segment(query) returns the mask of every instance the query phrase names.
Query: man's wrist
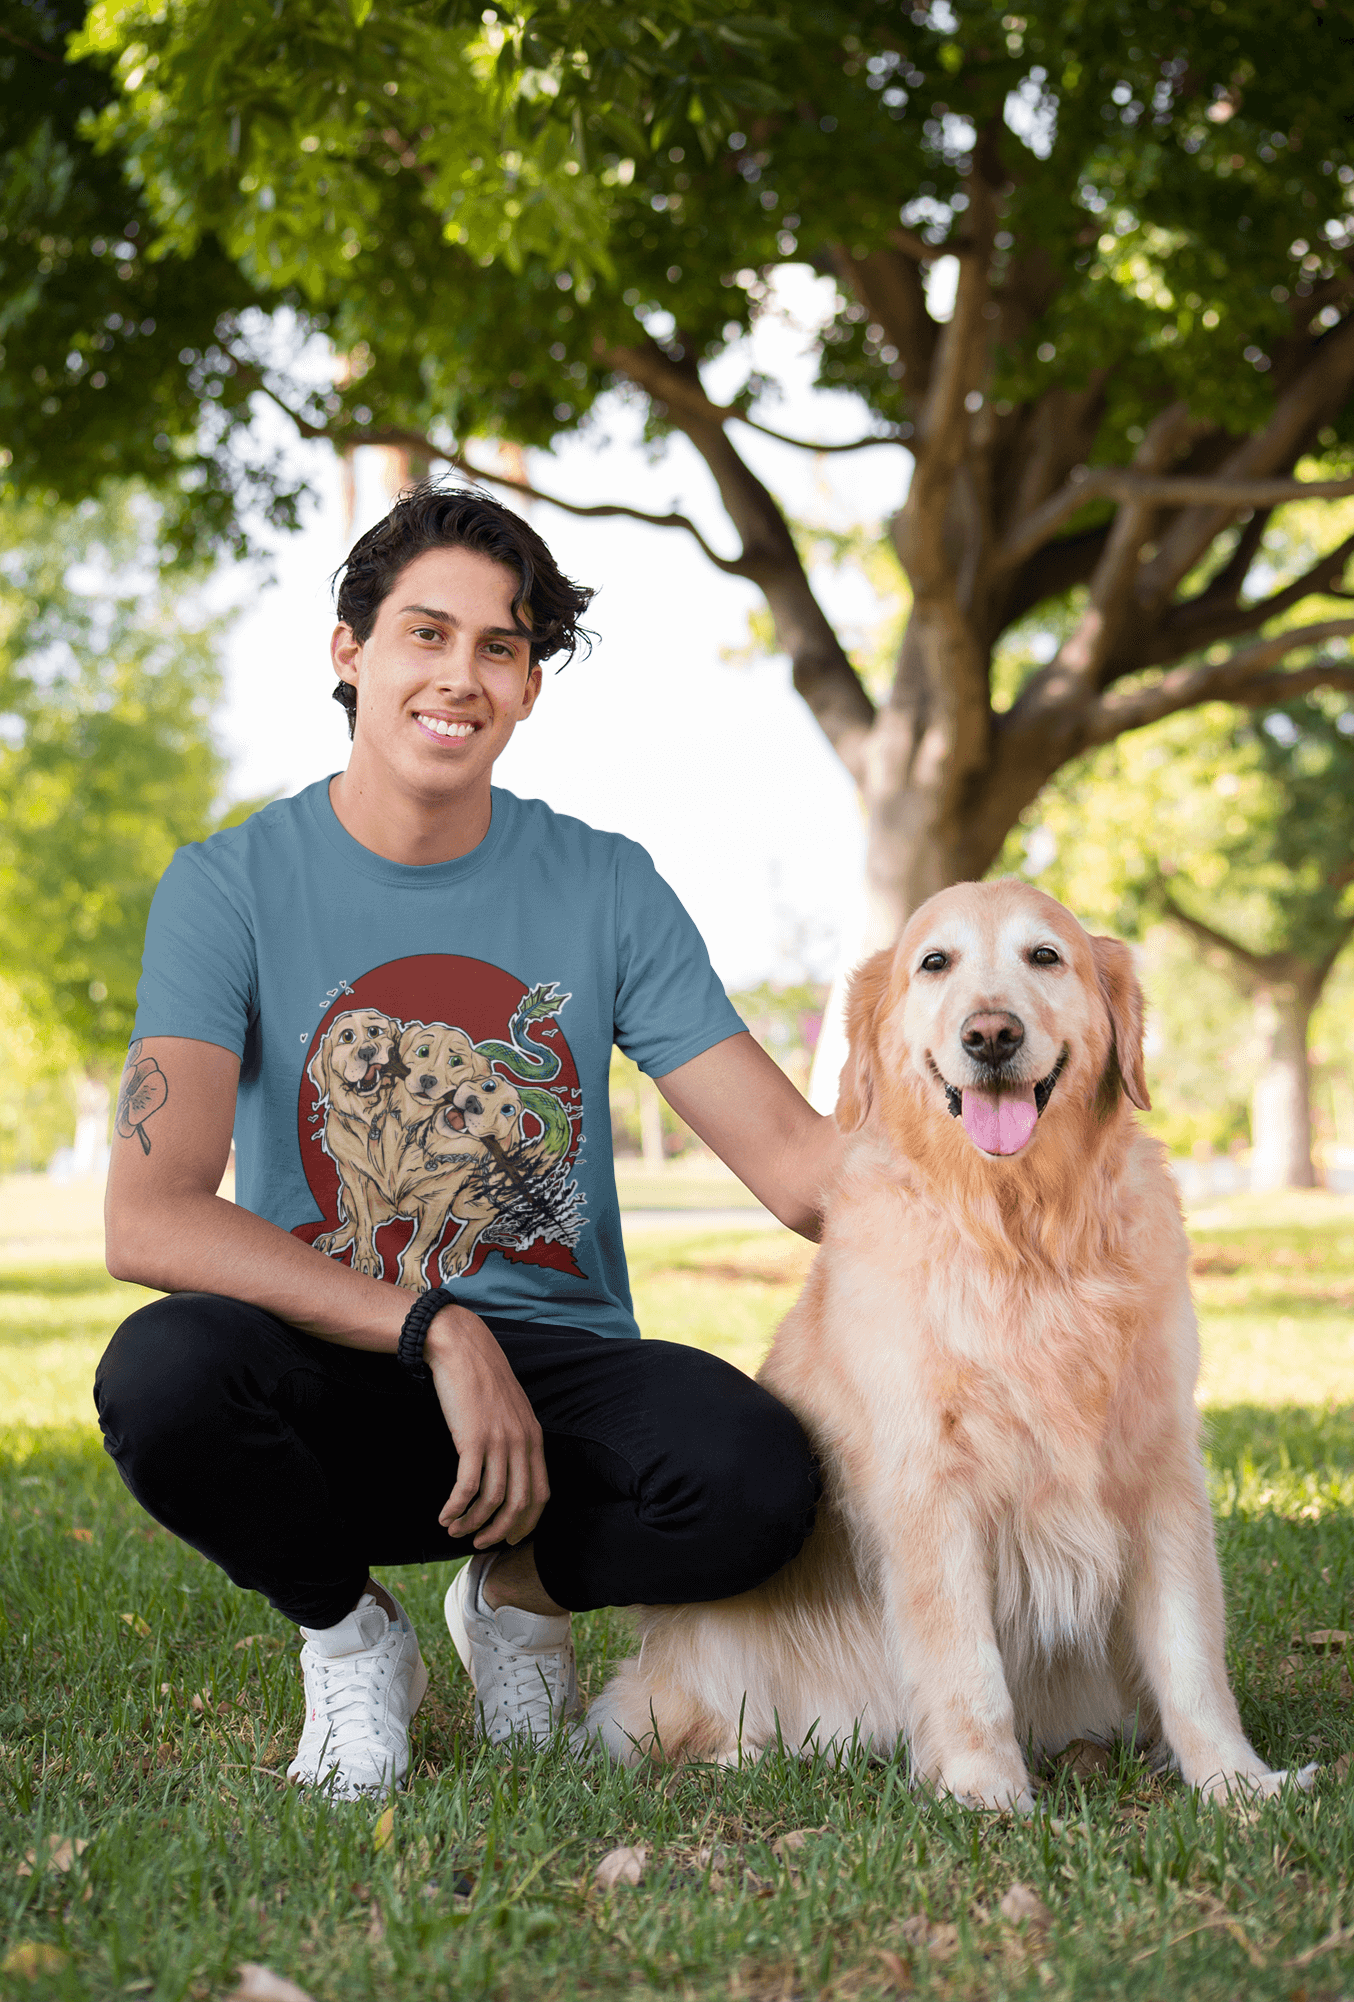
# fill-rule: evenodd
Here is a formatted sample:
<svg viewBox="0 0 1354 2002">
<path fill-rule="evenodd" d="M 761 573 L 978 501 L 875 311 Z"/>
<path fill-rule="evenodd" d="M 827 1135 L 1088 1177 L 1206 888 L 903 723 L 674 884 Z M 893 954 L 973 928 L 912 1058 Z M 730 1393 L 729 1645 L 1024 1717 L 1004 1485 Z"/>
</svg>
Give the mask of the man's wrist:
<svg viewBox="0 0 1354 2002">
<path fill-rule="evenodd" d="M 446 1308 L 455 1305 L 454 1296 L 446 1288 L 435 1288 L 419 1295 L 410 1307 L 403 1322 L 397 1344 L 396 1357 L 413 1376 L 425 1381 L 431 1373 L 425 1355 L 428 1336 L 435 1318 Z"/>
</svg>

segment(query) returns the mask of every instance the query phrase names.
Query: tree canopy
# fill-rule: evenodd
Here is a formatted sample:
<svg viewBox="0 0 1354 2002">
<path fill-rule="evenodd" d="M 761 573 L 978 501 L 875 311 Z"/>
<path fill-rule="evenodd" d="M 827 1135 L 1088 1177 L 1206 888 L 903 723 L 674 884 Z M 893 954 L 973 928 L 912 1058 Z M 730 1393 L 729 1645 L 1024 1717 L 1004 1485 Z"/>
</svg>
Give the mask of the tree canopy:
<svg viewBox="0 0 1354 2002">
<path fill-rule="evenodd" d="M 639 399 L 652 437 L 683 431 L 705 460 L 729 523 L 710 560 L 762 588 L 799 691 L 862 790 L 877 936 L 943 880 L 986 872 L 1017 816 L 1068 757 L 1208 698 L 1266 706 L 1352 677 L 1327 642 L 1354 630 L 1339 594 L 1354 538 L 1334 539 L 1278 591 L 1265 588 L 1257 553 L 1273 510 L 1291 499 L 1352 491 L 1354 50 L 1345 13 L 1325 4 L 1040 4 L 1015 13 L 973 0 L 919 6 L 670 0 L 641 12 L 616 0 L 474 7 L 456 0 L 100 1 L 70 42 L 69 89 L 46 75 L 62 26 L 55 8 L 10 2 L 9 75 L 30 63 L 36 101 L 4 223 L 17 303 L 7 316 L 1 421 L 14 487 L 77 495 L 98 471 L 85 437 L 139 437 L 140 465 L 182 495 L 180 540 L 238 534 L 257 490 L 285 509 L 285 480 L 252 460 L 243 422 L 259 396 L 289 410 L 301 435 L 398 444 L 469 471 L 485 436 L 537 447 L 583 426 L 611 390 Z M 786 264 L 808 265 L 832 284 L 815 342 L 818 386 L 859 398 L 865 449 L 895 453 L 901 509 L 892 532 L 914 599 L 888 692 L 872 695 L 816 599 L 784 513 L 750 461 L 758 431 L 777 436 L 776 385 L 752 373 L 718 402 L 701 371 L 742 341 Z M 1003 635 L 1049 605 L 1069 609 L 1062 647 L 1003 696 L 993 669 Z M 695 525 L 618 495 L 613 510 L 696 535 Z M 96 230 L 78 208 L 84 174 L 108 194 Z M 115 244 L 106 234 L 120 188 L 136 210 Z M 136 321 L 120 302 L 147 289 L 166 309 Z"/>
<path fill-rule="evenodd" d="M 210 833 L 225 769 L 209 720 L 220 690 L 213 630 L 155 578 L 157 518 L 142 494 L 126 490 L 73 511 L 0 509 L 0 964 L 36 1021 L 60 1032 L 91 1070 L 116 1074 L 130 1037 L 146 919 L 154 887 L 176 847 Z"/>
</svg>

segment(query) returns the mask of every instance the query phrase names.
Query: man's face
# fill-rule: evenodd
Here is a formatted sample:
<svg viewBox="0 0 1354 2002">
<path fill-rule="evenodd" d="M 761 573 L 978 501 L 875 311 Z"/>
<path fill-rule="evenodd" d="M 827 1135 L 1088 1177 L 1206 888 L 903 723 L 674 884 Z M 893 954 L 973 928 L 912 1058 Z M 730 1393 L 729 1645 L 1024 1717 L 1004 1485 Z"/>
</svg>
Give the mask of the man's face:
<svg viewBox="0 0 1354 2002">
<path fill-rule="evenodd" d="M 530 714 L 540 688 L 541 670 L 531 665 L 529 641 L 517 632 L 511 602 L 519 581 L 510 569 L 465 548 L 438 548 L 424 552 L 401 571 L 381 605 L 370 638 L 359 646 L 347 625 L 337 627 L 331 649 L 336 672 L 358 690 L 358 709 L 352 766 L 365 783 L 387 783 L 422 796 L 439 798 L 487 787 L 492 766 L 509 741 L 516 723 Z"/>
</svg>

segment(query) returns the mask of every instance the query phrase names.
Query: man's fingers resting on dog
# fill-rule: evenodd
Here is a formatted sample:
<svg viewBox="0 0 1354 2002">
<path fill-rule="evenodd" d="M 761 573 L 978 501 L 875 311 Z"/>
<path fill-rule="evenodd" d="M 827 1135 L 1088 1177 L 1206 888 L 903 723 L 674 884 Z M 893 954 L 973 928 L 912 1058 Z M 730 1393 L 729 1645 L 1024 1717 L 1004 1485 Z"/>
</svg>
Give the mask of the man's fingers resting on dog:
<svg viewBox="0 0 1354 2002">
<path fill-rule="evenodd" d="M 464 1308 L 443 1308 L 429 1330 L 425 1354 L 460 1462 L 457 1480 L 438 1521 L 454 1536 L 475 1536 L 479 1548 L 501 1540 L 520 1541 L 531 1533 L 549 1495 L 540 1427 L 527 1399 L 491 1331 L 480 1318 Z"/>
</svg>

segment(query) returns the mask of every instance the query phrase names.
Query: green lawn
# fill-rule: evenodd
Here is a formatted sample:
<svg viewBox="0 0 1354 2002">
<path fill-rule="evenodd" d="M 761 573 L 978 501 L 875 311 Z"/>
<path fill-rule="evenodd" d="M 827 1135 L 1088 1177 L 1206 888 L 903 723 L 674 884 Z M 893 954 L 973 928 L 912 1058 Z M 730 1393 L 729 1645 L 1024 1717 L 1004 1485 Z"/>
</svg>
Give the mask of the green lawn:
<svg viewBox="0 0 1354 2002">
<path fill-rule="evenodd" d="M 87 1385 L 103 1341 L 138 1294 L 107 1279 L 96 1260 L 91 1216 L 22 1218 L 22 1190 L 0 1215 L 0 1528 L 4 1551 L 0 1774 L 7 1810 L 0 1833 L 2 1995 L 226 1997 L 241 1963 L 265 1963 L 319 2001 L 604 1996 L 880 1997 L 909 1987 L 946 1996 L 1335 1997 L 1354 1990 L 1354 1795 L 1329 1771 L 1315 1794 L 1236 1815 L 1208 1808 L 1126 1756 L 1104 1774 L 1054 1774 L 1039 1816 L 1019 1824 L 913 1800 L 901 1766 L 771 1760 L 749 1771 L 630 1775 L 576 1765 L 560 1754 L 481 1755 L 469 1735 L 469 1691 L 440 1618 L 445 1573 L 432 1566 L 389 1574 L 417 1622 L 434 1683 L 415 1729 L 416 1779 L 383 1843 L 377 1806 L 330 1805 L 281 1782 L 301 1721 L 294 1632 L 143 1517 L 121 1488 L 94 1432 Z M 1294 1636 L 1354 1624 L 1354 1202 L 1300 1197 L 1220 1206 L 1194 1220 L 1213 1474 L 1230 1599 L 1232 1669 L 1248 1730 L 1275 1762 L 1332 1761 L 1354 1743 L 1354 1691 L 1342 1654 L 1290 1647 Z M 636 1296 L 646 1332 L 712 1347 L 751 1368 L 797 1289 L 808 1253 L 783 1233 L 661 1234 L 632 1244 Z M 580 1620 L 584 1680 L 595 1689 L 625 1637 L 622 1618 Z M 597 1859 L 620 1843 L 648 1849 L 644 1882 L 603 1896 L 590 1885 Z M 1013 1923 L 1000 1908 L 1013 1882 L 1031 1886 L 1052 1914 L 1048 1925 Z"/>
</svg>

